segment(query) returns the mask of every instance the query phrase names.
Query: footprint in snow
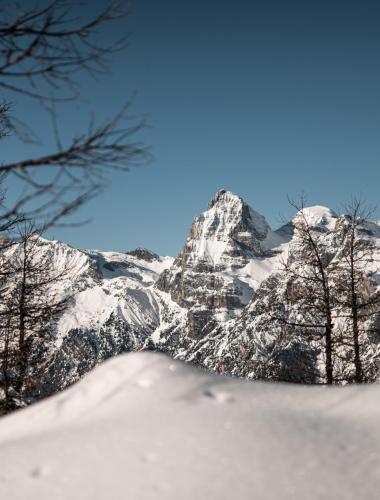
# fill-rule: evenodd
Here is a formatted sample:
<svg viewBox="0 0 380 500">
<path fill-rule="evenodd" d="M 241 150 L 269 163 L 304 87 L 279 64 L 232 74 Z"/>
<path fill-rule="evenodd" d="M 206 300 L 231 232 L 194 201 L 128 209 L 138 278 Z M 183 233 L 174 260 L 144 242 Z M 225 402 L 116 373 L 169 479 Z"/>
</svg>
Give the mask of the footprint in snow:
<svg viewBox="0 0 380 500">
<path fill-rule="evenodd" d="M 203 395 L 214 400 L 218 403 L 231 403 L 235 401 L 234 397 L 229 393 L 228 392 L 210 389 L 206 389 L 205 391 L 204 389 Z"/>
<path fill-rule="evenodd" d="M 34 467 L 30 472 L 30 476 L 36 479 L 44 477 L 48 475 L 49 471 L 49 467 L 46 465 L 41 465 Z"/>
</svg>

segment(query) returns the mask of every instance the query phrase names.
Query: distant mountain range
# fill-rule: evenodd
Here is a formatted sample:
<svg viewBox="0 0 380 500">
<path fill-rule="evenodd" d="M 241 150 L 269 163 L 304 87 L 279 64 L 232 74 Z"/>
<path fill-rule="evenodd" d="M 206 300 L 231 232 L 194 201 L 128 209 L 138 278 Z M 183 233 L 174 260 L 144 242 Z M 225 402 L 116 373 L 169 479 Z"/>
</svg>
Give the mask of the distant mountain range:
<svg viewBox="0 0 380 500">
<path fill-rule="evenodd" d="M 54 327 L 56 336 L 45 380 L 41 380 L 39 390 L 45 395 L 69 385 L 100 362 L 119 353 L 144 349 L 168 352 L 176 358 L 196 363 L 213 371 L 240 376 L 248 379 L 261 378 L 292 381 L 316 382 L 320 380 L 321 346 L 313 345 L 305 338 L 291 339 L 283 344 L 273 357 L 280 327 L 272 321 L 272 305 L 278 303 L 284 290 L 285 278 L 282 263 L 298 236 L 294 234 L 292 221 L 277 230 L 272 230 L 264 217 L 249 206 L 239 196 L 221 189 L 210 202 L 206 211 L 195 218 L 182 251 L 176 258 L 159 256 L 143 248 L 124 253 L 92 251 L 75 249 L 61 242 L 41 239 L 41 252 L 53 252 L 58 266 L 69 268 L 72 274 L 71 289 L 64 292 L 74 294 L 74 300 Z M 306 209 L 307 216 L 313 229 L 322 235 L 332 254 L 337 251 L 330 232 L 343 220 L 327 208 L 315 205 Z M 368 341 L 366 358 L 371 367 L 372 379 L 377 380 L 379 372 L 380 337 L 374 334 Z M 373 266 L 377 272 L 380 259 L 380 226 L 375 222 L 370 222 L 366 230 L 366 237 L 371 238 L 379 249 L 374 258 Z"/>
</svg>

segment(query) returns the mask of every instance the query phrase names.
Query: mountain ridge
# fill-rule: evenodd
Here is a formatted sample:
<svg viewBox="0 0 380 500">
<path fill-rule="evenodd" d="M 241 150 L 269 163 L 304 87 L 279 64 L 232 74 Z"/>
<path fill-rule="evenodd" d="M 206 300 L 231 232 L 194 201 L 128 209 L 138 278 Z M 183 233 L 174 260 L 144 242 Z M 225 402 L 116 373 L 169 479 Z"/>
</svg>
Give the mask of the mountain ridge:
<svg viewBox="0 0 380 500">
<path fill-rule="evenodd" d="M 167 352 L 176 358 L 202 365 L 212 371 L 235 375 L 245 378 L 263 378 L 293 381 L 321 382 L 319 347 L 311 346 L 299 337 L 298 344 L 285 347 L 275 364 L 270 356 L 282 328 L 271 320 L 271 309 L 285 291 L 286 277 L 282 272 L 282 262 L 297 241 L 294 225 L 299 213 L 279 229 L 273 230 L 263 216 L 246 204 L 242 198 L 227 190 L 219 190 L 203 213 L 195 217 L 183 248 L 176 257 L 162 257 L 142 247 L 126 252 L 103 252 L 96 250 L 79 250 L 58 241 L 41 240 L 41 250 L 53 252 L 55 261 L 61 266 L 68 265 L 72 259 L 75 265 L 69 289 L 61 293 L 73 293 L 74 299 L 55 326 L 56 337 L 52 347 L 47 371 L 36 389 L 36 394 L 45 395 L 69 385 L 102 361 L 119 353 L 147 349 Z M 304 210 L 314 231 L 326 239 L 332 254 L 337 251 L 330 232 L 345 219 L 328 208 L 317 205 Z M 380 370 L 378 364 L 380 340 L 376 338 L 371 345 L 375 380 Z M 380 227 L 373 221 L 370 238 L 377 244 L 380 261 Z M 312 375 L 304 376 L 305 362 Z"/>
</svg>

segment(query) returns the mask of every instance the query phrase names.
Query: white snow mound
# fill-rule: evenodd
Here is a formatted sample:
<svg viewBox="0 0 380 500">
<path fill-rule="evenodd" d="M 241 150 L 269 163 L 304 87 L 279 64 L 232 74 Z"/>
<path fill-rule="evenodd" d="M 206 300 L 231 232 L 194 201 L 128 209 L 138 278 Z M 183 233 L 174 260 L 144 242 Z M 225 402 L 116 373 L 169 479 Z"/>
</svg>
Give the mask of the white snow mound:
<svg viewBox="0 0 380 500">
<path fill-rule="evenodd" d="M 380 486 L 380 387 L 374 386 L 331 388 L 248 382 L 209 374 L 157 353 L 133 353 L 114 358 L 97 368 L 78 383 L 63 393 L 0 420 L 0 497 L 15 500 L 81 499 L 96 500 L 205 499 L 308 500 L 329 498 L 338 499 L 377 499 Z"/>
</svg>

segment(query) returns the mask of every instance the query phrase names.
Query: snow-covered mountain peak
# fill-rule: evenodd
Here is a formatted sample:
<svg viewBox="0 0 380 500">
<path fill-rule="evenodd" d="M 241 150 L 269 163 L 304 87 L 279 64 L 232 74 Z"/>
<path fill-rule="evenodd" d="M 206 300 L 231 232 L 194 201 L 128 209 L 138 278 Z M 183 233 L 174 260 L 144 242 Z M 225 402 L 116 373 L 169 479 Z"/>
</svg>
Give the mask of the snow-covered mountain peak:
<svg viewBox="0 0 380 500">
<path fill-rule="evenodd" d="M 230 191 L 222 190 L 218 191 L 208 205 L 208 210 L 202 214 L 205 219 L 214 219 L 218 216 L 218 226 L 223 225 L 227 229 L 233 228 L 235 225 L 245 221 L 241 221 L 242 218 L 246 218 L 246 222 L 255 233 L 257 237 L 265 238 L 265 237 L 270 229 L 270 227 L 265 218 L 246 203 L 244 201 L 241 197 Z"/>
<path fill-rule="evenodd" d="M 322 226 L 332 229 L 336 222 L 337 216 L 334 211 L 327 207 L 318 205 L 306 207 L 301 211 L 297 212 L 293 219 L 294 222 L 302 222 L 302 218 L 312 227 L 318 227 Z"/>
<path fill-rule="evenodd" d="M 270 261 L 277 253 L 277 249 L 285 240 L 281 235 L 273 232 L 264 217 L 253 209 L 238 196 L 229 191 L 219 190 L 208 205 L 207 210 L 194 219 L 185 246 L 170 268 L 163 272 L 156 283 L 156 288 L 169 294 L 172 300 L 187 310 L 188 317 L 187 328 L 190 336 L 198 337 L 203 336 L 219 322 L 223 322 L 238 315 L 251 298 L 257 285 L 266 277 L 274 262 Z"/>
<path fill-rule="evenodd" d="M 271 228 L 263 216 L 250 207 L 239 196 L 229 191 L 219 190 L 208 205 L 208 209 L 202 214 L 195 218 L 185 246 L 184 251 L 191 261 L 203 261 L 215 266 L 223 263 L 226 258 L 237 257 L 246 257 L 253 254 L 261 255 L 264 251 L 260 244 L 271 232 Z"/>
<path fill-rule="evenodd" d="M 239 196 L 232 192 L 224 189 L 220 189 L 214 196 L 208 205 L 208 209 L 212 208 L 215 205 L 219 203 L 220 204 L 225 204 L 238 202 L 242 202 L 242 200 Z"/>
</svg>

